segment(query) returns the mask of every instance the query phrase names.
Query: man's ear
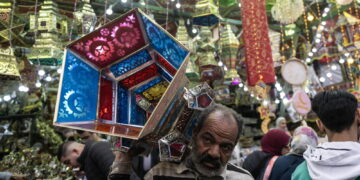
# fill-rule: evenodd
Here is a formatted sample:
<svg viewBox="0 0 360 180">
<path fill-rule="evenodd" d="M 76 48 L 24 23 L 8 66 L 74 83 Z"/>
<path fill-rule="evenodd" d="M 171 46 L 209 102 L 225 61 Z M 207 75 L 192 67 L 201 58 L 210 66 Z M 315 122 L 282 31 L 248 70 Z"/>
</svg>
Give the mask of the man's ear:
<svg viewBox="0 0 360 180">
<path fill-rule="evenodd" d="M 322 122 L 318 119 L 317 121 L 316 119 L 316 123 L 320 131 L 321 132 L 325 132 L 325 127 Z"/>
<path fill-rule="evenodd" d="M 76 154 L 80 154 L 78 149 L 74 148 L 73 147 L 72 152 L 74 152 Z"/>
</svg>

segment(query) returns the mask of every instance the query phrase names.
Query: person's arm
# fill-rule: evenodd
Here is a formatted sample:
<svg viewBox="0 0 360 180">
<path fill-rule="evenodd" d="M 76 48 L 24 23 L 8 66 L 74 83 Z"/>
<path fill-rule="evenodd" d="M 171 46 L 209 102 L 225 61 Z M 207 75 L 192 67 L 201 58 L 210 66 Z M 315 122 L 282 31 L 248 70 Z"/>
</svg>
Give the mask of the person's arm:
<svg viewBox="0 0 360 180">
<path fill-rule="evenodd" d="M 118 179 L 125 180 L 129 180 L 130 178 L 130 174 L 133 169 L 132 168 L 132 162 L 133 158 L 137 156 L 141 153 L 144 152 L 145 148 L 141 146 L 139 142 L 137 143 L 139 144 L 133 144 L 133 146 L 126 153 L 124 152 L 118 151 L 114 152 L 116 157 L 111 167 L 111 171 L 109 174 L 108 179 L 113 180 Z"/>
<path fill-rule="evenodd" d="M 153 180 L 153 169 L 150 169 L 146 174 L 144 177 L 144 180 Z"/>
<path fill-rule="evenodd" d="M 0 179 L 6 180 L 10 180 L 10 179 L 12 175 L 12 173 L 8 172 L 0 172 Z"/>
<path fill-rule="evenodd" d="M 253 154 L 248 155 L 243 164 L 242 167 L 248 171 L 254 176 L 254 173 L 257 168 L 257 167 L 259 163 L 260 162 L 256 162 L 258 161 L 256 158 L 255 152 L 256 153 L 255 151 Z"/>
<path fill-rule="evenodd" d="M 131 167 L 131 162 L 132 158 L 126 153 L 118 151 L 117 151 L 113 153 L 116 155 L 114 156 L 116 156 L 114 161 L 112 165 L 111 164 L 111 169 L 109 173 L 108 178 L 110 180 L 115 180 L 119 179 L 124 180 L 128 180 L 130 179 Z"/>
</svg>

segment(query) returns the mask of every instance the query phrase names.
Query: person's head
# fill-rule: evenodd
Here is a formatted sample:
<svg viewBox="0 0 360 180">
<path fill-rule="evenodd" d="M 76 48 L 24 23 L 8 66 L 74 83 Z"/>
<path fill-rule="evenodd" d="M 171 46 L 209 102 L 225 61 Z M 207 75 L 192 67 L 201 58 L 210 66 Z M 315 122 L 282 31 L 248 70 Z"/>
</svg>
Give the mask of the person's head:
<svg viewBox="0 0 360 180">
<path fill-rule="evenodd" d="M 351 129 L 355 131 L 354 133 L 356 133 L 360 120 L 359 116 L 359 112 L 357 110 L 358 103 L 356 98 L 352 94 L 345 91 L 337 90 L 332 90 L 330 91 L 324 91 L 317 94 L 312 101 L 312 110 L 316 113 L 320 120 L 317 121 L 317 125 L 321 131 L 325 131 L 329 137 L 329 141 L 331 141 L 330 137 L 334 134 L 338 134 L 342 133 Z"/>
<path fill-rule="evenodd" d="M 308 145 L 313 147 L 317 146 L 318 142 L 318 137 L 316 133 L 312 128 L 303 126 L 299 126 L 301 127 L 296 128 L 291 142 L 290 148 L 290 152 L 302 155 L 306 150 Z"/>
<path fill-rule="evenodd" d="M 277 129 L 273 129 L 269 131 L 262 137 L 261 142 L 261 148 L 263 152 L 270 153 L 274 155 L 283 155 L 288 153 L 289 151 L 289 146 L 290 137 L 287 133 L 282 130 Z"/>
<path fill-rule="evenodd" d="M 283 130 L 287 130 L 286 119 L 284 117 L 280 117 L 276 119 L 276 128 Z"/>
<path fill-rule="evenodd" d="M 195 168 L 201 175 L 210 177 L 215 176 L 221 175 L 227 163 L 231 156 L 233 150 L 236 145 L 239 138 L 242 130 L 243 122 L 242 117 L 233 110 L 225 106 L 218 104 L 214 104 L 203 111 L 200 115 L 193 131 L 193 147 L 190 158 Z"/>
<path fill-rule="evenodd" d="M 82 152 L 84 148 L 84 145 L 76 142 L 74 141 L 69 141 L 60 145 L 58 149 L 58 154 L 57 154 L 59 161 L 70 167 L 75 168 L 80 167 L 80 165 L 77 161 L 78 158 Z"/>
<path fill-rule="evenodd" d="M 77 134 L 78 133 L 81 140 L 81 141 L 85 143 L 89 141 L 100 141 L 101 139 L 96 133 L 85 131 L 80 130 L 76 130 Z"/>
</svg>

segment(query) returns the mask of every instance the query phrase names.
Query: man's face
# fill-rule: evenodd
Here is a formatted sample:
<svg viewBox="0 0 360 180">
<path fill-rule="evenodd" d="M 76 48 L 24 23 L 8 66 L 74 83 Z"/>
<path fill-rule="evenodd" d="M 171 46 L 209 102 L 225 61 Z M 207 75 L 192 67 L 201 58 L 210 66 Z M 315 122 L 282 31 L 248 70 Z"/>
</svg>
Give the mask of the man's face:
<svg viewBox="0 0 360 180">
<path fill-rule="evenodd" d="M 205 121 L 202 128 L 196 133 L 194 135 L 193 139 L 194 143 L 194 147 L 191 153 L 191 158 L 194 164 L 197 171 L 202 175 L 211 177 L 212 176 L 219 176 L 223 171 L 227 163 L 231 156 L 233 150 L 236 144 L 236 138 L 238 134 L 238 126 L 235 119 L 231 116 L 224 116 L 221 111 L 216 111 L 211 113 Z"/>
<path fill-rule="evenodd" d="M 69 167 L 74 168 L 80 167 L 80 165 L 77 161 L 77 159 L 80 155 L 80 153 L 75 149 L 71 149 L 73 150 L 67 150 L 66 154 L 62 157 L 61 158 L 61 162 L 63 163 Z"/>
</svg>

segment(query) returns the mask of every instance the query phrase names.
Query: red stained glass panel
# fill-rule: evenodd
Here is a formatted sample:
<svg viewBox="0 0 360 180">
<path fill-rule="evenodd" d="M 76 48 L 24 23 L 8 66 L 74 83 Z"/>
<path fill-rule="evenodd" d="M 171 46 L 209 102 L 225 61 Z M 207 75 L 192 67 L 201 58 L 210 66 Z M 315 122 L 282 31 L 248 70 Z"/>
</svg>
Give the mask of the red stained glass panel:
<svg viewBox="0 0 360 180">
<path fill-rule="evenodd" d="M 161 66 L 163 66 L 166 70 L 168 72 L 173 76 L 176 74 L 177 70 L 165 59 L 161 56 L 157 54 L 157 60 Z"/>
<path fill-rule="evenodd" d="M 105 120 L 112 120 L 112 110 L 113 98 L 113 94 L 112 81 L 107 80 L 103 78 L 101 78 L 100 87 L 99 114 L 99 118 Z"/>
<path fill-rule="evenodd" d="M 157 75 L 157 69 L 158 67 L 154 64 L 151 65 L 140 71 L 121 81 L 120 82 L 125 88 L 129 89 L 134 86 L 153 77 Z"/>
<path fill-rule="evenodd" d="M 136 12 L 132 11 L 127 14 L 113 21 L 93 32 L 86 35 L 73 43 L 69 47 L 70 49 L 85 60 L 89 61 L 99 67 L 102 68 L 132 53 L 145 46 L 146 43 L 142 34 L 140 24 Z"/>
</svg>

